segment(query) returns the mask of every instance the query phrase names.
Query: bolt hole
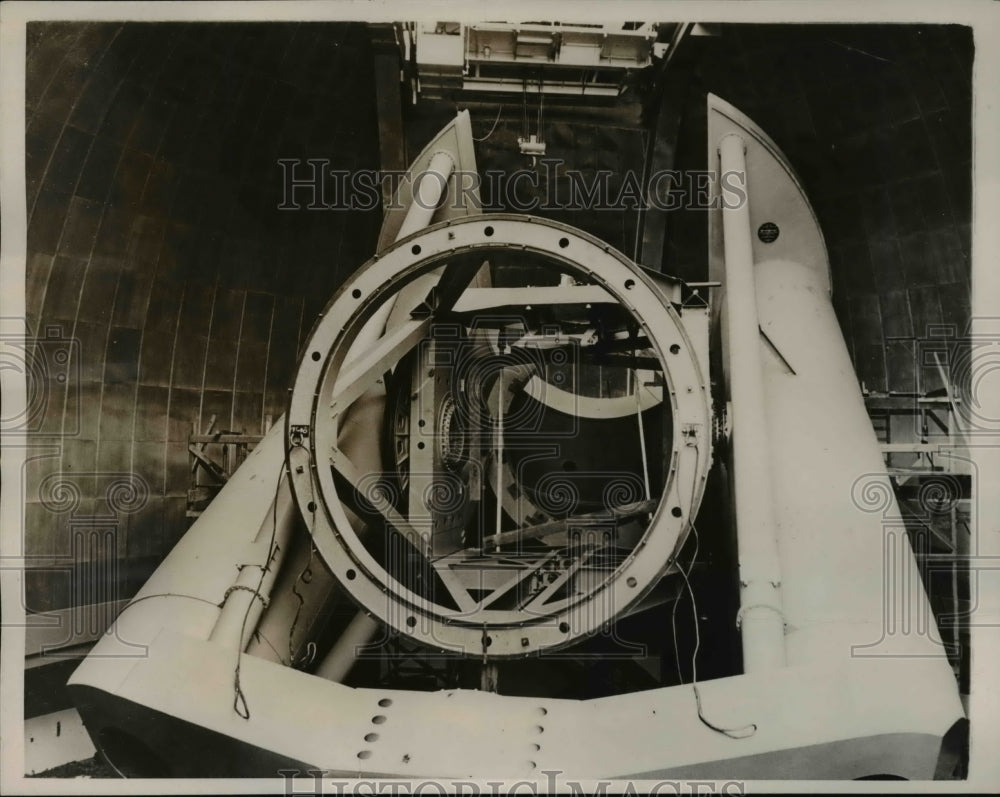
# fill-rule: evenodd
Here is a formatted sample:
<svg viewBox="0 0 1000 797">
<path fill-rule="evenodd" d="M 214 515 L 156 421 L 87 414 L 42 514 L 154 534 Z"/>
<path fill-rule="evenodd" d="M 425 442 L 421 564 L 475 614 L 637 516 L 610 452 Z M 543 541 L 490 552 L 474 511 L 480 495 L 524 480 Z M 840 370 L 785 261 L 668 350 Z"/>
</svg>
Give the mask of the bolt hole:
<svg viewBox="0 0 1000 797">
<path fill-rule="evenodd" d="M 359 299 L 362 295 L 362 290 L 356 288 L 352 290 L 352 297 L 355 299 Z"/>
<path fill-rule="evenodd" d="M 418 425 L 421 429 L 422 428 L 426 426 L 426 421 L 422 419 L 421 419 L 419 420 L 418 421 Z"/>
<path fill-rule="evenodd" d="M 315 351 L 311 353 L 311 359 L 314 361 L 318 361 L 321 359 L 321 355 L 319 351 Z"/>
<path fill-rule="evenodd" d="M 683 513 L 681 507 L 675 506 L 671 509 L 671 513 L 673 516 L 678 518 L 682 516 Z"/>
<path fill-rule="evenodd" d="M 372 753 L 370 750 L 362 750 L 356 755 L 360 759 L 367 759 L 371 757 Z"/>
<path fill-rule="evenodd" d="M 627 279 L 624 284 L 625 289 L 627 290 L 631 290 L 635 285 L 635 281 L 631 279 Z"/>
<path fill-rule="evenodd" d="M 408 616 L 406 622 L 407 626 L 411 628 L 415 626 L 417 622 L 415 617 L 413 616 Z"/>
<path fill-rule="evenodd" d="M 415 244 L 411 247 L 411 251 L 413 255 L 419 255 L 421 252 L 421 248 L 419 244 Z"/>
<path fill-rule="evenodd" d="M 637 581 L 635 577 L 631 576 L 627 578 L 626 582 L 629 587 L 634 587 L 637 585 Z"/>
<path fill-rule="evenodd" d="M 379 736 L 377 733 L 372 732 L 365 735 L 364 740 L 367 742 L 374 742 L 378 740 Z"/>
<path fill-rule="evenodd" d="M 492 226 L 488 226 L 484 228 L 484 233 L 487 237 L 491 237 L 494 233 L 494 229 Z"/>
<path fill-rule="evenodd" d="M 559 244 L 560 248 L 564 248 L 568 247 L 569 243 L 569 239 L 564 237 L 559 240 Z"/>
<path fill-rule="evenodd" d="M 310 513 L 311 511 L 311 513 L 316 511 L 316 506 L 315 502 L 311 501 L 310 500 L 307 504 L 307 508 Z"/>
<path fill-rule="evenodd" d="M 372 717 L 372 723 L 377 725 L 385 723 L 387 718 L 383 715 L 376 715 Z"/>
<path fill-rule="evenodd" d="M 570 626 L 566 621 L 559 623 L 559 630 L 563 633 L 568 633 L 570 630 Z"/>
<path fill-rule="evenodd" d="M 348 569 L 345 574 L 348 580 L 354 580 L 356 577 L 356 571 L 353 569 Z"/>
<path fill-rule="evenodd" d="M 673 343 L 669 348 L 670 353 L 675 355 L 680 353 L 681 349 L 679 344 Z"/>
<path fill-rule="evenodd" d="M 425 448 L 425 443 L 423 442 L 418 442 L 417 444 L 417 448 L 422 450 L 423 449 Z"/>
<path fill-rule="evenodd" d="M 378 705 L 381 707 L 387 707 L 391 706 L 393 701 L 388 698 L 383 698 L 378 701 Z"/>
</svg>

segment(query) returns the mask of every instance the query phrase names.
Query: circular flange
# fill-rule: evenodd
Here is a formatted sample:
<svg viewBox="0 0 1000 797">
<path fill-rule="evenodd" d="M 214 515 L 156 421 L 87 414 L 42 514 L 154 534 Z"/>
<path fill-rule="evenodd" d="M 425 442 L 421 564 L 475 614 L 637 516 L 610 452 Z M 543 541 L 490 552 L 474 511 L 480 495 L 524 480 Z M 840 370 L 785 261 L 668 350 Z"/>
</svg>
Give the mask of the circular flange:
<svg viewBox="0 0 1000 797">
<path fill-rule="evenodd" d="M 654 281 L 608 244 L 566 225 L 521 215 L 493 214 L 437 224 L 402 240 L 368 262 L 341 287 L 316 322 L 299 364 L 286 421 L 289 477 L 296 499 L 317 549 L 338 580 L 363 610 L 397 631 L 438 649 L 496 658 L 519 657 L 538 650 L 560 647 L 597 631 L 641 599 L 670 567 L 684 540 L 701 499 L 711 456 L 711 420 L 709 388 L 678 312 Z M 584 594 L 568 596 L 544 612 L 485 608 L 464 601 L 452 606 L 429 600 L 398 581 L 364 543 L 365 527 L 345 504 L 346 490 L 377 482 L 379 474 L 361 473 L 338 446 L 340 426 L 352 393 L 337 382 L 365 359 L 355 348 L 345 369 L 345 360 L 366 324 L 385 324 L 387 305 L 404 287 L 467 254 L 485 262 L 496 251 L 523 252 L 604 291 L 635 318 L 661 365 L 665 380 L 662 405 L 671 416 L 673 432 L 660 500 L 643 535 L 613 572 L 590 585 Z M 374 490 L 371 502 L 419 554 L 431 559 L 430 543 Z M 426 334 L 419 312 L 412 312 L 373 345 L 364 341 L 369 360 L 390 337 Z M 546 574 L 547 563 L 536 575 Z"/>
</svg>

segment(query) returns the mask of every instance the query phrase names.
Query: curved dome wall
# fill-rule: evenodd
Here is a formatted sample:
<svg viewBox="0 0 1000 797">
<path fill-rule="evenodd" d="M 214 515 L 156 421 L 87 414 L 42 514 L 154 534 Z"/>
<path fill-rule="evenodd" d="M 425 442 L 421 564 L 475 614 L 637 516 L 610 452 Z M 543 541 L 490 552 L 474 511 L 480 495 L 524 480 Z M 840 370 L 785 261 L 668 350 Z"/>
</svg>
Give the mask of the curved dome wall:
<svg viewBox="0 0 1000 797">
<path fill-rule="evenodd" d="M 47 383 L 43 433 L 64 436 L 50 452 L 39 448 L 32 453 L 25 518 L 28 554 L 39 558 L 27 579 L 28 609 L 39 611 L 130 596 L 185 529 L 186 492 L 191 484 L 188 435 L 216 416 L 216 428 L 258 434 L 266 418 L 282 413 L 300 342 L 336 285 L 370 255 L 380 220 L 380 212 L 279 210 L 284 186 L 278 158 L 327 158 L 331 168 L 377 168 L 378 142 L 368 36 L 363 26 L 345 24 L 31 23 L 28 28 L 26 112 L 27 206 L 28 211 L 27 312 L 30 331 L 46 331 L 74 341 L 68 381 Z M 149 496 L 141 510 L 114 515 L 106 501 L 114 475 L 134 472 L 149 486 Z M 74 532 L 86 519 L 109 513 L 117 530 L 111 550 L 82 550 Z M 43 503 L 37 489 L 48 475 L 62 472 L 80 494 L 75 508 Z M 77 578 L 70 577 L 67 556 L 77 560 Z M 116 584 L 115 597 L 92 578 Z"/>
</svg>

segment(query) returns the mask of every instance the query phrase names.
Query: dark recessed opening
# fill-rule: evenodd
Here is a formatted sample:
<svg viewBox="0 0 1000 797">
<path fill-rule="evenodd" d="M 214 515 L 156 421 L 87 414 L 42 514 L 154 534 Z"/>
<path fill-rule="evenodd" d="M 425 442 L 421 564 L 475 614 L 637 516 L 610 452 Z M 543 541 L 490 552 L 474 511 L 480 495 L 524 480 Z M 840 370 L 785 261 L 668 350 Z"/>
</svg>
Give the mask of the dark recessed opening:
<svg viewBox="0 0 1000 797">
<path fill-rule="evenodd" d="M 98 735 L 98 746 L 103 756 L 110 766 L 123 777 L 170 777 L 172 773 L 167 763 L 143 742 L 133 735 L 114 727 L 108 727 L 101 730 Z"/>
</svg>

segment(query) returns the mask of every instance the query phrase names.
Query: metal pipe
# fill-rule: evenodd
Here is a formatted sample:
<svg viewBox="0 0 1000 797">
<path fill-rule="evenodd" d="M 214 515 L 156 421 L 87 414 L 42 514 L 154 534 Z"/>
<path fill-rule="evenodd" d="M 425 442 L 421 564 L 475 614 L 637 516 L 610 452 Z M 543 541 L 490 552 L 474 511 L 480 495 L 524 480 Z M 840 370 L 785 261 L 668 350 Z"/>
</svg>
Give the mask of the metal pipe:
<svg viewBox="0 0 1000 797">
<path fill-rule="evenodd" d="M 503 455 L 504 443 L 503 439 L 504 431 L 504 399 L 503 368 L 501 367 L 498 374 L 498 409 L 497 418 L 498 422 L 496 444 L 496 528 L 494 540 L 497 552 L 500 551 L 500 537 L 502 530 L 503 502 Z"/>
<path fill-rule="evenodd" d="M 448 182 L 456 167 L 455 159 L 452 154 L 445 150 L 438 150 L 432 157 L 426 169 L 414 175 L 412 200 L 398 234 L 396 240 L 400 240 L 428 226 L 446 192 Z"/>
<path fill-rule="evenodd" d="M 275 500 L 268 509 L 253 544 L 260 552 L 258 561 L 240 563 L 237 579 L 227 592 L 219 617 L 210 635 L 210 639 L 226 645 L 239 646 L 239 650 L 245 650 L 269 600 L 271 591 L 289 546 L 295 515 L 295 505 L 288 482 L 283 479 L 276 492 Z"/>
<path fill-rule="evenodd" d="M 398 241 L 426 227 L 430 224 L 446 190 L 448 182 L 455 168 L 455 159 L 447 152 L 442 150 L 435 153 L 427 167 L 414 178 L 414 196 L 396 237 Z M 394 307 L 400 300 L 409 312 L 407 298 L 412 291 L 412 284 L 382 304 L 362 328 L 345 357 L 342 370 L 369 348 L 382 336 Z M 421 280 L 416 280 L 422 286 L 417 290 L 424 290 L 421 300 L 429 288 L 424 288 Z"/>
<path fill-rule="evenodd" d="M 651 493 L 648 460 L 644 428 L 642 417 L 642 404 L 640 392 L 641 386 L 641 381 L 637 370 L 633 369 L 628 372 L 632 382 L 636 400 L 636 414 L 640 447 L 643 469 L 643 480 L 646 500 L 651 499 Z"/>
<path fill-rule="evenodd" d="M 725 266 L 725 299 L 730 391 L 733 411 L 733 479 L 737 529 L 741 606 L 738 619 L 742 634 L 744 670 L 750 672 L 785 665 L 784 618 L 772 487 L 768 469 L 768 435 L 749 205 L 747 199 L 734 208 L 724 204 L 722 211 Z M 720 174 L 734 173 L 746 175 L 745 143 L 741 136 L 730 132 L 719 141 Z M 743 186 L 749 197 L 749 186 Z"/>
<path fill-rule="evenodd" d="M 457 166 L 455 156 L 445 150 L 438 150 L 431 158 L 426 169 L 418 172 L 412 172 L 414 195 L 395 240 L 400 240 L 430 225 L 437 210 L 446 194 L 448 183 Z M 437 283 L 444 268 L 439 268 L 414 280 L 403 287 L 392 301 L 386 303 L 393 312 L 386 315 L 386 325 L 392 327 L 402 319 L 407 318 L 414 307 L 424 300 L 429 292 Z"/>
<path fill-rule="evenodd" d="M 315 674 L 330 681 L 340 682 L 346 677 L 356 661 L 358 649 L 370 643 L 378 631 L 379 625 L 377 621 L 360 610 L 354 617 L 337 640 L 333 647 L 318 667 Z"/>
</svg>

